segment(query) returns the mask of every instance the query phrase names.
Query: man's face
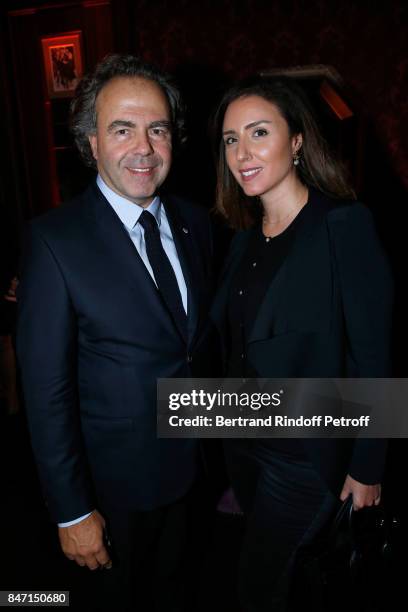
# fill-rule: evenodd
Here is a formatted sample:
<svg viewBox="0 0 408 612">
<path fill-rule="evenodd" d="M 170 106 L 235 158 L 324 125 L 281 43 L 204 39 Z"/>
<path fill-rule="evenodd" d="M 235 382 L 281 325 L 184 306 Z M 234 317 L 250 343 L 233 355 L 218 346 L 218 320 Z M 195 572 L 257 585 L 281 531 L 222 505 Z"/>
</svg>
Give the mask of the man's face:
<svg viewBox="0 0 408 612">
<path fill-rule="evenodd" d="M 158 188 L 166 178 L 170 169 L 172 150 L 170 113 L 166 98 L 157 83 L 138 77 L 116 77 L 107 83 L 99 93 L 96 100 L 97 126 L 96 134 L 88 137 L 99 173 L 107 185 L 118 194 L 143 207 L 148 206 L 154 198 Z"/>
</svg>

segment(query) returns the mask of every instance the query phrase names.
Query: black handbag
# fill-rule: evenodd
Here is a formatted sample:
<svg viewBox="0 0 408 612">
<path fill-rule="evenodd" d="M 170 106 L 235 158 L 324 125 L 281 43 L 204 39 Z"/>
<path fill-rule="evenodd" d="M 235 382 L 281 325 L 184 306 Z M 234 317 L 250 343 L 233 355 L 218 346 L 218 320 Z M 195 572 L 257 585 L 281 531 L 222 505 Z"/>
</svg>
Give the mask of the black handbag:
<svg viewBox="0 0 408 612">
<path fill-rule="evenodd" d="M 393 550 L 399 527 L 397 519 L 388 516 L 383 506 L 376 506 L 362 509 L 357 512 L 353 511 L 351 495 L 341 506 L 332 523 L 309 545 L 300 549 L 297 555 L 291 592 L 291 610 L 311 609 L 315 612 L 329 612 L 357 610 L 361 612 L 381 612 L 390 609 L 390 599 L 392 595 L 392 581 L 395 568 L 393 564 Z"/>
</svg>

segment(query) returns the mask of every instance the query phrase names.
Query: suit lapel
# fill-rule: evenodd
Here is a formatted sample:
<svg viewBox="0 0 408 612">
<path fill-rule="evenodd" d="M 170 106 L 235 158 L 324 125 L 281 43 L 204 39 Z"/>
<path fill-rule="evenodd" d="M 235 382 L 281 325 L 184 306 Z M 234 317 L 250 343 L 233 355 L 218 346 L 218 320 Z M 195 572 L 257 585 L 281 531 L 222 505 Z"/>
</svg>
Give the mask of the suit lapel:
<svg viewBox="0 0 408 612">
<path fill-rule="evenodd" d="M 85 199 L 90 202 L 93 219 L 92 221 L 93 229 L 97 231 L 99 238 L 102 238 L 108 249 L 110 257 L 116 261 L 118 266 L 124 273 L 139 295 L 142 290 L 149 305 L 157 311 L 158 316 L 169 318 L 176 330 L 180 332 L 173 322 L 172 318 L 158 291 L 156 286 L 136 248 L 119 218 L 97 186 L 90 186 L 89 197 Z"/>
<path fill-rule="evenodd" d="M 197 282 L 198 276 L 196 267 L 198 262 L 193 255 L 195 251 L 195 245 L 193 244 L 192 231 L 190 225 L 186 219 L 182 217 L 176 201 L 167 196 L 162 199 L 162 203 L 165 208 L 185 281 L 187 289 L 187 305 L 188 327 L 188 344 L 191 345 L 194 336 L 197 329 L 199 308 L 198 299 L 198 286 Z"/>
</svg>

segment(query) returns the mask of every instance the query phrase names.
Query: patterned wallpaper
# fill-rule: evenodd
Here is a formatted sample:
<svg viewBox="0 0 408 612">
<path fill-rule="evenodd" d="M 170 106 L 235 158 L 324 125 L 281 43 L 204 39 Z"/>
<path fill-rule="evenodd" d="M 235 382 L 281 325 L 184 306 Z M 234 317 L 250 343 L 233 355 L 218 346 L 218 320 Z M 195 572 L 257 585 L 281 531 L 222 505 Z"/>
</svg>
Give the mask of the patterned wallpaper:
<svg viewBox="0 0 408 612">
<path fill-rule="evenodd" d="M 223 74 L 233 79 L 259 69 L 319 63 L 331 65 L 341 74 L 347 86 L 354 94 L 367 118 L 372 122 L 390 160 L 391 166 L 403 184 L 408 188 L 408 124 L 407 120 L 408 66 L 407 42 L 408 36 L 408 2 L 390 0 L 376 2 L 360 1 L 300 0 L 272 1 L 251 0 L 213 2 L 206 0 L 172 2 L 161 0 L 128 0 L 131 5 L 139 51 L 144 58 L 176 72 L 186 66 L 201 67 L 205 75 L 203 95 L 208 95 L 211 84 L 223 80 Z"/>
</svg>

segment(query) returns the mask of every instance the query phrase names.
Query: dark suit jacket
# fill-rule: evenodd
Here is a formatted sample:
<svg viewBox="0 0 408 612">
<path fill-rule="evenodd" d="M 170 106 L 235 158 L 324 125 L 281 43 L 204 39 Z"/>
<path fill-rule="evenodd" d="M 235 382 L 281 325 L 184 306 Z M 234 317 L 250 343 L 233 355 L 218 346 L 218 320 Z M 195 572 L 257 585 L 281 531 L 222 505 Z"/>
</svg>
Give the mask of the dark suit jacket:
<svg viewBox="0 0 408 612">
<path fill-rule="evenodd" d="M 55 520 L 63 522 L 87 513 L 101 502 L 141 510 L 156 507 L 174 500 L 186 492 L 195 475 L 197 446 L 193 440 L 156 439 L 156 379 L 160 377 L 190 377 L 195 363 L 194 375 L 205 375 L 201 367 L 207 357 L 200 331 L 205 321 L 211 290 L 211 239 L 208 215 L 204 209 L 179 199 L 163 198 L 188 289 L 188 343 L 179 333 L 144 264 L 117 215 L 96 186 L 92 185 L 85 193 L 73 201 L 35 220 L 31 225 L 18 295 L 19 319 L 17 343 L 27 412 L 33 447 L 50 512 Z"/>
<path fill-rule="evenodd" d="M 303 226 L 287 258 L 275 277 L 265 295 L 253 324 L 247 347 L 247 359 L 260 377 L 273 378 L 386 377 L 390 375 L 390 350 L 392 299 L 392 282 L 389 267 L 375 230 L 370 211 L 360 203 L 333 200 L 311 189 Z M 381 440 L 361 440 L 355 443 L 345 440 L 308 440 L 302 441 L 313 462 L 332 489 L 338 492 L 348 471 L 356 479 L 366 484 L 379 482 L 383 472 L 386 444 Z M 226 308 L 230 283 L 246 249 L 252 230 L 237 233 L 233 241 L 212 312 L 212 317 L 224 338 L 224 346 L 228 345 L 226 318 Z"/>
</svg>

